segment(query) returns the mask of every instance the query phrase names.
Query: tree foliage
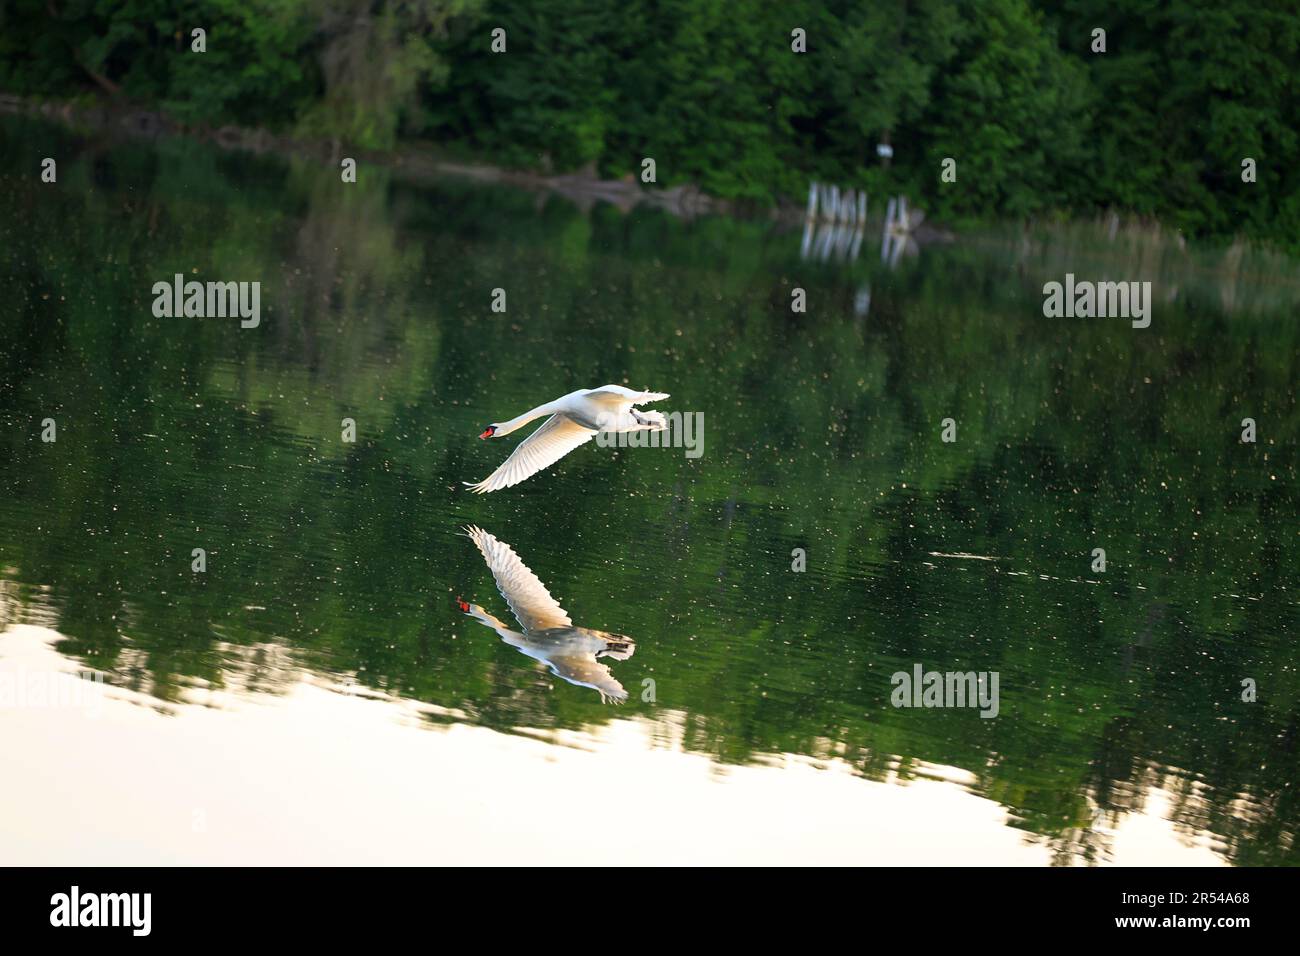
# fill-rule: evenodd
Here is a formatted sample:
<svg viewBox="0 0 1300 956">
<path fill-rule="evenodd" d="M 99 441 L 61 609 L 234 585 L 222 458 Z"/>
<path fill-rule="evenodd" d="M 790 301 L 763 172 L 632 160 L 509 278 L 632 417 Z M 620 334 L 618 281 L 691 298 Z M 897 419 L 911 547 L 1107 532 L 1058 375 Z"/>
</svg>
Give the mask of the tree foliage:
<svg viewBox="0 0 1300 956">
<path fill-rule="evenodd" d="M 90 89 L 165 109 L 185 122 L 263 124 L 380 148 L 421 137 L 501 163 L 562 171 L 590 168 L 615 177 L 635 174 L 646 156 L 656 160 L 658 186 L 693 183 L 713 194 L 763 204 L 802 197 L 810 178 L 860 186 L 875 195 L 904 190 L 946 216 L 1023 216 L 1116 209 L 1165 220 L 1196 235 L 1248 234 L 1300 249 L 1300 172 L 1296 121 L 1300 111 L 1300 10 L 1286 1 L 1139 0 L 1119 6 L 1097 0 L 990 0 L 968 5 L 951 0 L 793 0 L 779 5 L 761 0 L 252 0 L 133 0 L 111 5 L 88 0 L 12 0 L 0 5 L 0 89 L 26 94 L 67 95 Z M 190 30 L 208 30 L 207 53 L 190 53 Z M 939 178 L 944 158 L 957 161 L 957 183 Z M 1257 183 L 1242 182 L 1245 158 L 1257 162 Z M 506 52 L 490 49 L 495 29 L 506 31 Z M 791 49 L 794 29 L 806 34 L 806 53 Z M 875 154 L 883 141 L 895 150 L 888 167 Z M 1096 29 L 1106 30 L 1106 51 L 1092 49 Z"/>
</svg>

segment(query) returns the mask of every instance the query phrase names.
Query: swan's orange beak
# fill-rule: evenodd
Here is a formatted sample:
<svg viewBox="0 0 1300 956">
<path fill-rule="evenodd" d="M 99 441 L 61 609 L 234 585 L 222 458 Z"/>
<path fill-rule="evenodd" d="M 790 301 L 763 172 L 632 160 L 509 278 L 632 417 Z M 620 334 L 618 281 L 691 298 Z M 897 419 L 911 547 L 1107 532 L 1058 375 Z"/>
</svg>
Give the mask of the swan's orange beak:
<svg viewBox="0 0 1300 956">
<path fill-rule="evenodd" d="M 485 439 L 491 437 L 494 433 L 494 429 L 491 427 L 487 427 L 478 437 L 481 439 Z"/>
<path fill-rule="evenodd" d="M 457 602 L 461 611 L 464 612 L 468 612 L 470 608 L 469 604 L 458 597 Z"/>
</svg>

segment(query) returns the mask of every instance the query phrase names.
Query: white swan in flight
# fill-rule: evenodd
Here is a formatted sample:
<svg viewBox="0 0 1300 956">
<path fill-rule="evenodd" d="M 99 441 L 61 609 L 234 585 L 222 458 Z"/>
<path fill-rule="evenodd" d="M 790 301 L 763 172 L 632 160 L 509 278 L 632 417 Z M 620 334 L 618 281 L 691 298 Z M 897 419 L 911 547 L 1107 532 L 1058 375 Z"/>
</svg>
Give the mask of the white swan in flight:
<svg viewBox="0 0 1300 956">
<path fill-rule="evenodd" d="M 489 424 L 478 438 L 501 437 L 544 415 L 551 417 L 514 450 L 504 463 L 485 479 L 476 483 L 464 482 L 474 493 L 486 493 L 515 485 L 553 464 L 600 432 L 660 431 L 668 427 L 664 416 L 655 412 L 640 411 L 635 406 L 669 398 L 667 393 L 632 390 L 619 385 L 607 385 L 600 388 L 579 390 L 533 409 L 505 422 Z"/>
<path fill-rule="evenodd" d="M 511 547 L 475 525 L 464 529 L 483 555 L 500 591 L 523 629 L 522 633 L 514 630 L 479 606 L 457 599 L 462 611 L 495 630 L 503 640 L 526 655 L 546 664 L 555 675 L 575 685 L 593 688 L 599 692 L 603 702 L 621 703 L 627 699 L 627 692 L 598 657 L 626 660 L 635 652 L 635 641 L 625 636 L 574 626 L 570 618 L 537 577 L 521 560 Z"/>
</svg>

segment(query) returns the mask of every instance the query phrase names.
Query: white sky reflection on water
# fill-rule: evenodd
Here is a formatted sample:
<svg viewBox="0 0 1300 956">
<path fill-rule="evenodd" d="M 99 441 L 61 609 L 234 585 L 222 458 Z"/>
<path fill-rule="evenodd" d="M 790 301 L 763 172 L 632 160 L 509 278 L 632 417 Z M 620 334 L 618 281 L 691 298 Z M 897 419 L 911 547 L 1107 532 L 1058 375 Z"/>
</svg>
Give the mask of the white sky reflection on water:
<svg viewBox="0 0 1300 956">
<path fill-rule="evenodd" d="M 460 723 L 433 725 L 419 715 L 420 704 L 338 693 L 307 671 L 280 695 L 199 691 L 206 704 L 170 704 L 107 685 L 83 707 L 0 706 L 0 735 L 7 780 L 0 792 L 0 864 L 481 864 L 535 862 L 566 864 L 778 863 L 1000 865 L 1047 864 L 1050 850 L 1009 826 L 1006 809 L 961 787 L 966 772 L 937 766 L 904 786 L 865 780 L 842 761 L 773 754 L 758 766 L 720 766 L 709 758 L 672 748 L 675 720 L 616 719 L 581 733 L 514 735 Z M 1142 814 L 1128 814 L 1111 834 L 1114 864 L 1216 865 L 1223 861 L 1203 842 L 1190 845 L 1164 816 L 1169 800 L 1151 790 Z M 0 673 L 14 680 L 78 668 L 52 648 L 58 633 L 23 624 L 0 635 Z"/>
</svg>

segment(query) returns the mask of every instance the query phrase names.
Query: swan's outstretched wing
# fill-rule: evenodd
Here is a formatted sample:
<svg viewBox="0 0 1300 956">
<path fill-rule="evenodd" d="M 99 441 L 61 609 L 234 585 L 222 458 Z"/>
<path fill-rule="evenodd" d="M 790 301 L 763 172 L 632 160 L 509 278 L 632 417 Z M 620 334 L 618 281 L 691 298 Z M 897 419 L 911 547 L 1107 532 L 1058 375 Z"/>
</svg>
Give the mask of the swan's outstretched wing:
<svg viewBox="0 0 1300 956">
<path fill-rule="evenodd" d="M 502 465 L 487 478 L 477 483 L 465 483 L 476 493 L 484 493 L 515 485 L 553 464 L 573 450 L 585 443 L 598 433 L 594 430 L 586 428 L 561 414 L 555 414 L 518 446 Z"/>
<path fill-rule="evenodd" d="M 501 542 L 489 533 L 475 526 L 468 526 L 465 531 L 481 552 L 496 581 L 497 587 L 525 632 L 572 626 L 572 622 L 562 607 L 557 603 L 534 573 L 525 565 L 509 545 Z"/>
<path fill-rule="evenodd" d="M 587 398 L 599 402 L 618 405 L 627 404 L 638 405 L 662 400 L 670 397 L 668 393 L 632 390 L 620 385 L 610 384 L 597 389 L 589 390 L 586 394 Z"/>
<path fill-rule="evenodd" d="M 590 654 L 546 658 L 547 662 L 555 675 L 575 685 L 590 687 L 597 690 L 601 695 L 603 702 L 623 703 L 629 695 L 620 683 L 615 679 L 607 666 L 600 663 Z"/>
</svg>

